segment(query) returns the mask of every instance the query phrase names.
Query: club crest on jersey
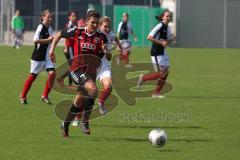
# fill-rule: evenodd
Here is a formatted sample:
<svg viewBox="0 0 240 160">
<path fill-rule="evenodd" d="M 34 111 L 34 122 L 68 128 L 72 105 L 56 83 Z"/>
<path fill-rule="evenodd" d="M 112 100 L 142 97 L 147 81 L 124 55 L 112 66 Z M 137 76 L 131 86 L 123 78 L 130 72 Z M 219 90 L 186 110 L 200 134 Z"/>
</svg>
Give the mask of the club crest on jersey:
<svg viewBox="0 0 240 160">
<path fill-rule="evenodd" d="M 94 39 L 94 43 L 99 43 L 100 42 L 100 38 L 99 37 L 95 37 Z"/>
<path fill-rule="evenodd" d="M 81 46 L 82 49 L 86 49 L 95 50 L 96 46 L 94 44 L 86 43 L 82 43 Z"/>
</svg>

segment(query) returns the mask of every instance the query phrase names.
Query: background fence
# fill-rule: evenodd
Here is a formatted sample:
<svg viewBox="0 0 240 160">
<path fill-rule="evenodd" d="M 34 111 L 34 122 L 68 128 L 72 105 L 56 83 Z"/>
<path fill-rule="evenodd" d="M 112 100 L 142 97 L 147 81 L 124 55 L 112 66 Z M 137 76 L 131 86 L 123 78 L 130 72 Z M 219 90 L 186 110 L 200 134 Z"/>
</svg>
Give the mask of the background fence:
<svg viewBox="0 0 240 160">
<path fill-rule="evenodd" d="M 220 47 L 225 48 L 240 47 L 240 23 L 239 19 L 240 15 L 240 0 L 178 0 L 177 16 L 177 25 L 178 41 L 178 45 L 182 47 L 214 47 L 218 48 Z"/>
<path fill-rule="evenodd" d="M 116 32 L 118 24 L 121 20 L 121 16 L 123 12 L 128 12 L 130 15 L 130 20 L 133 25 L 134 30 L 138 38 L 138 42 L 134 42 L 134 46 L 149 46 L 150 44 L 146 39 L 147 34 L 157 22 L 154 16 L 158 15 L 161 11 L 159 4 L 159 0 L 133 0 L 130 1 L 126 0 L 0 0 L 0 6 L 1 10 L 0 19 L 0 44 L 9 44 L 11 39 L 10 28 L 10 22 L 16 8 L 23 10 L 23 16 L 27 31 L 34 31 L 39 22 L 39 18 L 42 10 L 47 8 L 53 10 L 55 17 L 53 28 L 57 30 L 62 29 L 67 20 L 67 15 L 70 10 L 77 10 L 81 16 L 85 16 L 88 7 L 93 7 L 103 15 L 106 15 L 112 18 L 113 22 L 113 28 Z M 176 11 L 174 15 L 176 19 L 177 46 L 182 47 L 212 47 L 233 48 L 240 47 L 240 23 L 239 19 L 240 15 L 240 0 L 160 0 L 164 2 L 163 6 L 168 2 L 172 2 L 176 4 Z M 32 35 L 25 36 L 25 43 L 28 38 L 32 39 Z M 172 25 L 174 30 L 175 25 Z"/>
</svg>

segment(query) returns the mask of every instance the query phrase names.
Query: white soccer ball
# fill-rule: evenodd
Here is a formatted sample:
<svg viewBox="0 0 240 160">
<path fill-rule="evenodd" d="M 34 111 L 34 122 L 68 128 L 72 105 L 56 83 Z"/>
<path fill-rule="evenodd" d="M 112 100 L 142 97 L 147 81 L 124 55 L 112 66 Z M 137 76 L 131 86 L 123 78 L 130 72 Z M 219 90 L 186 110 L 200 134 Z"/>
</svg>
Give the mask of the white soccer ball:
<svg viewBox="0 0 240 160">
<path fill-rule="evenodd" d="M 150 142 L 152 146 L 156 147 L 160 147 L 164 146 L 167 141 L 167 135 L 165 131 L 158 128 L 157 129 L 153 129 L 149 134 L 148 136 L 149 142 Z"/>
</svg>

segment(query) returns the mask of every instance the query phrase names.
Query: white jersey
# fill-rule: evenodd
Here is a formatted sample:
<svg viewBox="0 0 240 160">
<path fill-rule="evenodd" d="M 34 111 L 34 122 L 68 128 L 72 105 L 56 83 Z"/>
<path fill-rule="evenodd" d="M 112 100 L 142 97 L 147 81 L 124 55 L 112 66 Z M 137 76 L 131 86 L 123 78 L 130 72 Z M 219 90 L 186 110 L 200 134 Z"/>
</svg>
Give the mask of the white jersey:
<svg viewBox="0 0 240 160">
<path fill-rule="evenodd" d="M 104 56 L 101 61 L 103 62 L 101 62 L 102 64 L 101 63 L 102 67 L 107 66 L 111 67 L 109 66 L 111 66 L 111 62 L 108 60 L 107 59 L 105 55 Z M 107 36 L 109 42 L 114 42 L 115 40 L 116 35 L 112 30 Z"/>
<path fill-rule="evenodd" d="M 97 76 L 97 80 L 98 78 L 101 82 L 102 80 L 103 79 L 107 77 L 111 77 L 111 62 L 108 60 L 107 59 L 105 55 L 104 56 L 101 60 L 101 66 L 98 71 Z M 115 40 L 116 35 L 112 30 L 107 36 L 109 42 L 114 42 Z"/>
</svg>

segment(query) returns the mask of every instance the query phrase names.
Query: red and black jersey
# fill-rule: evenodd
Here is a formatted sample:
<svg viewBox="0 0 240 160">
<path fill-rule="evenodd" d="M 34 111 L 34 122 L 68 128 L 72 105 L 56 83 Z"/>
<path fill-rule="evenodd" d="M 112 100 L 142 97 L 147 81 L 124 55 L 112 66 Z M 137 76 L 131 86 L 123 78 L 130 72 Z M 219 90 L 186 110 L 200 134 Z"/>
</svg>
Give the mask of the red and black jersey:
<svg viewBox="0 0 240 160">
<path fill-rule="evenodd" d="M 76 28 L 78 27 L 74 27 L 67 30 L 63 30 L 61 33 L 62 37 L 66 38 L 70 38 L 73 39 L 74 44 L 73 49 L 74 47 L 73 59 L 72 63 L 70 67 L 70 71 L 75 71 L 79 69 L 83 72 L 87 71 L 86 70 L 86 66 L 91 66 L 92 69 L 97 70 L 97 68 L 100 64 L 100 62 L 99 61 L 99 65 L 95 65 L 97 56 L 99 60 L 102 56 L 102 45 L 107 43 L 107 38 L 106 34 L 105 34 L 99 30 L 97 30 L 93 33 L 91 34 L 87 33 L 86 28 L 87 27 Z"/>
<path fill-rule="evenodd" d="M 74 45 L 74 40 L 70 38 L 67 38 L 65 42 L 66 46 L 71 47 L 75 46 Z M 69 21 L 69 22 L 65 24 L 65 28 L 66 30 L 71 28 L 75 26 L 76 26 L 78 25 L 71 22 L 73 21 Z"/>
</svg>

